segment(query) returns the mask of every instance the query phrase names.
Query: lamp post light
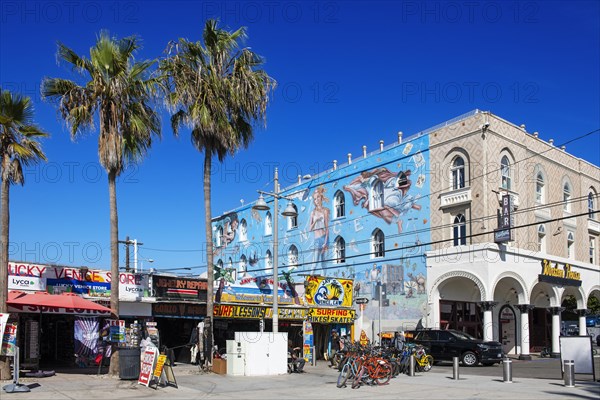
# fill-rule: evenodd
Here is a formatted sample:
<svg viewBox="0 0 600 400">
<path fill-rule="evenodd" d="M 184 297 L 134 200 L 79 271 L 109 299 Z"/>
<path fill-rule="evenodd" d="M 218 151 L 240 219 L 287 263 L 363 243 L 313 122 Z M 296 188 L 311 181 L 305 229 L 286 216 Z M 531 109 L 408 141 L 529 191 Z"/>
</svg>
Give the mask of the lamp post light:
<svg viewBox="0 0 600 400">
<path fill-rule="evenodd" d="M 274 192 L 272 193 L 258 190 L 259 197 L 252 209 L 262 211 L 266 211 L 270 209 L 264 199 L 263 194 L 269 195 L 274 198 L 273 239 L 273 312 L 272 329 L 273 333 L 278 333 L 278 324 L 279 320 L 278 315 L 278 218 L 279 220 L 278 209 L 279 205 L 278 202 L 279 198 L 287 199 L 289 202 L 285 209 L 281 214 L 282 216 L 289 217 L 294 217 L 299 215 L 292 205 L 292 200 L 285 196 L 279 195 L 278 170 L 279 169 L 275 168 L 274 175 Z"/>
</svg>

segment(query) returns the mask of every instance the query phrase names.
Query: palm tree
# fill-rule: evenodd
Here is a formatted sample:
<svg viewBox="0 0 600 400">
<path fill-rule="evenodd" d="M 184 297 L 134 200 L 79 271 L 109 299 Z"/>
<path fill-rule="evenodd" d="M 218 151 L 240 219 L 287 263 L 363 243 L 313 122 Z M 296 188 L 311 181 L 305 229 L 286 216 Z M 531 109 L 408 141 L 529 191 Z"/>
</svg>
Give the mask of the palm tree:
<svg viewBox="0 0 600 400">
<path fill-rule="evenodd" d="M 7 313 L 8 279 L 8 264 L 9 224 L 10 217 L 9 208 L 9 189 L 12 184 L 24 184 L 23 167 L 47 159 L 37 139 L 49 136 L 33 123 L 33 105 L 29 97 L 22 97 L 0 88 L 0 163 L 1 183 L 0 206 L 0 243 L 0 313 Z M 0 356 L 0 380 L 6 380 L 10 378 L 10 366 L 6 357 Z"/>
<path fill-rule="evenodd" d="M 233 32 L 217 28 L 217 20 L 208 20 L 205 24 L 203 35 L 203 42 L 193 42 L 183 39 L 170 43 L 167 48 L 167 57 L 161 61 L 160 68 L 169 90 L 165 99 L 167 106 L 175 112 L 170 119 L 174 134 L 178 135 L 180 128 L 185 126 L 191 129 L 191 141 L 197 150 L 204 153 L 203 183 L 204 191 L 205 224 L 208 285 L 207 300 L 207 321 L 209 357 L 212 361 L 212 350 L 213 339 L 212 328 L 214 276 L 211 200 L 211 169 L 213 156 L 217 157 L 221 163 L 228 154 L 233 154 L 242 147 L 247 147 L 253 138 L 254 126 L 257 122 L 266 125 L 266 110 L 271 90 L 275 87 L 276 83 L 261 67 L 263 63 L 262 58 L 247 48 L 241 48 L 240 44 L 246 37 L 246 31 L 243 27 Z"/>
<path fill-rule="evenodd" d="M 107 172 L 109 193 L 110 219 L 111 273 L 113 281 L 110 301 L 114 319 L 119 317 L 119 290 L 118 219 L 116 195 L 116 179 L 126 167 L 127 163 L 140 161 L 151 146 L 153 136 L 160 136 L 160 122 L 158 114 L 152 106 L 151 100 L 157 89 L 158 80 L 149 76 L 149 69 L 154 61 L 134 62 L 134 54 L 140 47 L 139 40 L 134 36 L 118 39 L 103 31 L 99 36 L 96 43 L 90 50 L 90 58 L 80 56 L 63 44 L 58 44 L 58 59 L 70 64 L 84 82 L 80 84 L 74 81 L 60 78 L 45 78 L 42 83 L 42 94 L 44 98 L 58 100 L 58 110 L 68 126 L 72 139 L 76 138 L 88 129 L 92 129 L 97 114 L 99 124 L 98 153 L 100 163 Z M 113 375 L 118 373 L 118 358 L 115 350 L 111 358 L 110 371 Z"/>
</svg>

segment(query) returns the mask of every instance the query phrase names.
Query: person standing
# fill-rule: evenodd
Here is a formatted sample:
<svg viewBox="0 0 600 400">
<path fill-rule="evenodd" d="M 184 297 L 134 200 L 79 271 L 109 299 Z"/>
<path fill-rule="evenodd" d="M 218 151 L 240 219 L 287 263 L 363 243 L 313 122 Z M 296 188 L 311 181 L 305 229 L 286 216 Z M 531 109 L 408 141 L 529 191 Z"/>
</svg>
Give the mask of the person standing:
<svg viewBox="0 0 600 400">
<path fill-rule="evenodd" d="M 333 329 L 332 331 L 331 344 L 331 348 L 330 363 L 331 367 L 336 367 L 335 362 L 336 364 L 336 359 L 335 355 L 340 351 L 340 338 L 338 333 L 337 330 Z"/>
</svg>

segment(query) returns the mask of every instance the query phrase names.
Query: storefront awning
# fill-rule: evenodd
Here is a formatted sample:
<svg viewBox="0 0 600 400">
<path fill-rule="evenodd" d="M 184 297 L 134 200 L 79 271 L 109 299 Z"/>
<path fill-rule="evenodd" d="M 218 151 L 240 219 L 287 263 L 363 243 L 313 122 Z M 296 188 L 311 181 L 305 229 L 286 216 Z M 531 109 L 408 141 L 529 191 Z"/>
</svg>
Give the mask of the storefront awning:
<svg viewBox="0 0 600 400">
<path fill-rule="evenodd" d="M 93 312 L 102 313 L 111 313 L 111 309 L 81 297 L 72 293 L 63 293 L 59 295 L 54 295 L 44 292 L 28 293 L 13 291 L 9 291 L 7 304 L 18 311 L 27 312 L 36 312 L 40 311 L 59 313 L 69 313 L 76 314 Z"/>
</svg>

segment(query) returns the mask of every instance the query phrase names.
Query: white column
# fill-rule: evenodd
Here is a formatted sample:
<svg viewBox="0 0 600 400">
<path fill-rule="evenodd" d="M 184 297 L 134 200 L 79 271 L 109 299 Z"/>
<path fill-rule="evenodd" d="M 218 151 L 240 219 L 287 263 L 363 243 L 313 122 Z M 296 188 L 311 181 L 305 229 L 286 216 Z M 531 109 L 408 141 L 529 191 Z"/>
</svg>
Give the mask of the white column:
<svg viewBox="0 0 600 400">
<path fill-rule="evenodd" d="M 533 305 L 525 304 L 517 305 L 517 308 L 521 311 L 520 318 L 520 324 L 521 338 L 520 343 L 521 351 L 519 359 L 526 360 L 531 360 L 530 352 L 529 327 L 529 322 L 528 311 L 533 308 Z"/>
<path fill-rule="evenodd" d="M 483 310 L 483 341 L 493 341 L 494 332 L 494 328 L 492 311 L 493 307 L 497 305 L 497 302 L 489 301 L 485 301 L 480 303 Z"/>
<path fill-rule="evenodd" d="M 483 323 L 484 327 L 483 332 L 483 340 L 486 341 L 492 341 L 493 339 L 493 328 L 492 311 L 488 310 L 483 312 Z"/>
<path fill-rule="evenodd" d="M 560 352 L 559 338 L 560 334 L 560 314 L 558 313 L 554 313 L 553 311 L 552 320 L 552 354 L 559 354 Z"/>
<path fill-rule="evenodd" d="M 552 338 L 551 336 L 552 344 L 552 357 L 558 357 L 560 354 L 560 346 L 559 339 L 560 335 L 561 319 L 561 313 L 566 309 L 563 307 L 549 307 L 552 314 Z"/>
<path fill-rule="evenodd" d="M 580 309 L 576 310 L 579 316 L 579 336 L 586 336 L 587 334 L 586 319 L 585 315 L 587 310 L 585 309 Z"/>
</svg>

